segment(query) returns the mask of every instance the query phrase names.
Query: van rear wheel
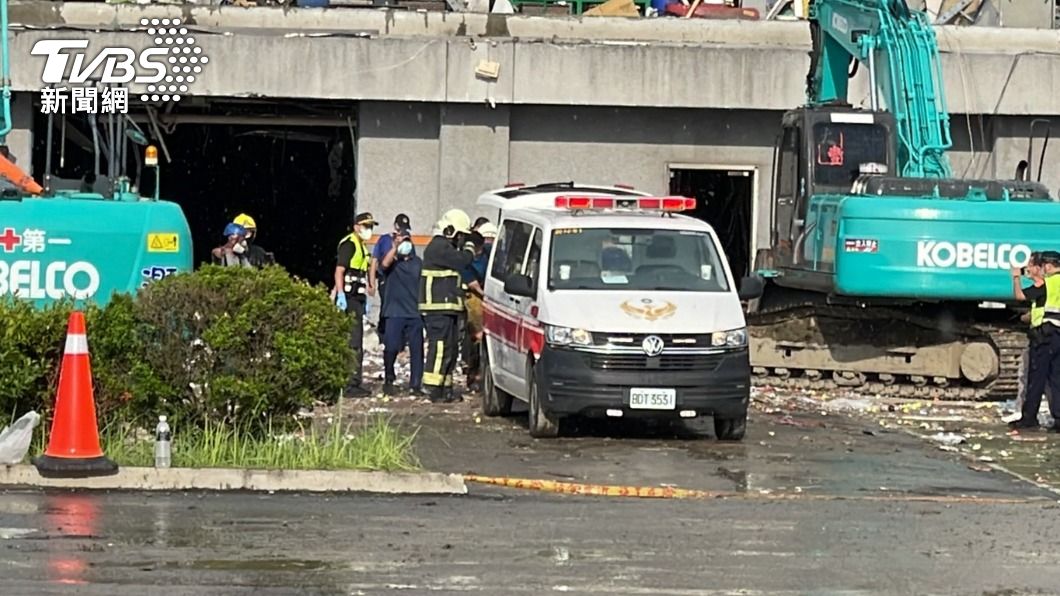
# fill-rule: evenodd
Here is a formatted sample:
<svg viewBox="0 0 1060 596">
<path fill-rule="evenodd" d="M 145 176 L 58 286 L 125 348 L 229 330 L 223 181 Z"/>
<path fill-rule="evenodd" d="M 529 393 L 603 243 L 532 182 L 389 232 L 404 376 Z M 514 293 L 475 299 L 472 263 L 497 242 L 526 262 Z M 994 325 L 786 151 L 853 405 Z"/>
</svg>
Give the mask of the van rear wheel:
<svg viewBox="0 0 1060 596">
<path fill-rule="evenodd" d="M 542 385 L 542 381 L 532 364 L 528 369 L 529 387 L 529 412 L 528 423 L 530 435 L 536 438 L 553 438 L 558 436 L 560 431 L 560 420 L 546 413 L 542 407 L 540 390 Z"/>
<path fill-rule="evenodd" d="M 495 384 L 490 364 L 488 347 L 485 338 L 481 343 L 480 369 L 482 373 L 482 410 L 484 415 L 492 417 L 511 415 L 513 396 L 499 388 Z"/>
</svg>

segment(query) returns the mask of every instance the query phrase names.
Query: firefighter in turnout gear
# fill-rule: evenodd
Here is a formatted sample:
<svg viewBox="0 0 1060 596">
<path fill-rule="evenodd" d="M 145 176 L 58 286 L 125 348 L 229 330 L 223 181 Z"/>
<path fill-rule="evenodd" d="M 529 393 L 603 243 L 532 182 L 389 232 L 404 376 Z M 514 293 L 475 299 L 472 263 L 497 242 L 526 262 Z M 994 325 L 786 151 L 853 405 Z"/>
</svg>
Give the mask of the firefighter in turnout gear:
<svg viewBox="0 0 1060 596">
<path fill-rule="evenodd" d="M 457 208 L 444 213 L 437 225 L 434 236 L 423 252 L 419 310 L 424 317 L 427 346 L 423 379 L 424 390 L 432 402 L 456 401 L 453 391 L 453 374 L 459 354 L 460 342 L 459 322 L 464 306 L 461 272 L 471 264 L 474 258 L 474 246 L 466 239 L 470 233 L 471 221 L 466 213 Z"/>
<path fill-rule="evenodd" d="M 371 256 L 367 248 L 367 242 L 371 239 L 376 222 L 371 213 L 360 213 L 355 219 L 353 232 L 340 240 L 334 276 L 334 285 L 331 293 L 332 299 L 346 305 L 345 312 L 355 319 L 350 339 L 350 346 L 354 351 L 352 371 L 345 390 L 345 397 L 365 397 L 371 394 L 362 387 L 363 337 L 367 299 L 367 278 Z"/>
</svg>

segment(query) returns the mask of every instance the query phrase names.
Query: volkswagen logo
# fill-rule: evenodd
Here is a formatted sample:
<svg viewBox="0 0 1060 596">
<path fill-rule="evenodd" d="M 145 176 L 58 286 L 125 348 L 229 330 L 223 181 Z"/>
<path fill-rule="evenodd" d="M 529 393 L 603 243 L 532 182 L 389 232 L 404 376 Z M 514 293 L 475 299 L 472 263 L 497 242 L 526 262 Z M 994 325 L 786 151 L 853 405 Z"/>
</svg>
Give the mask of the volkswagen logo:
<svg viewBox="0 0 1060 596">
<path fill-rule="evenodd" d="M 642 348 L 647 356 L 652 357 L 657 356 L 662 353 L 665 346 L 663 340 L 658 336 L 652 335 L 645 338 L 642 343 Z"/>
</svg>

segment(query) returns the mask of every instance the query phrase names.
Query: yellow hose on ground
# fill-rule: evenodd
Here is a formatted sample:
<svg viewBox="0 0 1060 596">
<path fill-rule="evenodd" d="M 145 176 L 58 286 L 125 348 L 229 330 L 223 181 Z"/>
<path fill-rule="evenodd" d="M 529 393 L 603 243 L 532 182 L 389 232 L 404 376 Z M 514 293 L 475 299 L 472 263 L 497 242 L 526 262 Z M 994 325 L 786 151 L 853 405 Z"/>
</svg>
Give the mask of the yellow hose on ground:
<svg viewBox="0 0 1060 596">
<path fill-rule="evenodd" d="M 694 499 L 729 498 L 775 500 L 842 500 L 900 502 L 1003 504 L 1022 504 L 1048 502 L 1053 500 L 1043 497 L 1007 498 L 960 495 L 925 495 L 903 494 L 859 495 L 853 496 L 813 494 L 803 492 L 797 493 L 725 492 L 667 487 L 653 487 L 562 482 L 551 480 L 471 475 L 464 475 L 465 482 L 569 495 L 671 499 Z"/>
</svg>

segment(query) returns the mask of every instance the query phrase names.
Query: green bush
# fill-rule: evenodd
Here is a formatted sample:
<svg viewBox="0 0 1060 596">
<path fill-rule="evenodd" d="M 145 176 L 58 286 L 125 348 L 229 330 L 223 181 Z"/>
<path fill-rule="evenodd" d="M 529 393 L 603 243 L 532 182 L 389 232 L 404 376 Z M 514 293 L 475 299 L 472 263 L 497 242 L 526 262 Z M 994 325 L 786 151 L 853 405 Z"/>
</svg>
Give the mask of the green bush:
<svg viewBox="0 0 1060 596">
<path fill-rule="evenodd" d="M 57 379 L 58 366 L 63 350 L 68 310 L 68 305 L 59 304 L 43 310 L 36 310 L 29 303 L 9 298 L 0 303 L 0 413 L 7 415 L 15 414 L 20 415 L 30 409 L 46 408 L 51 401 L 49 394 Z"/>
<path fill-rule="evenodd" d="M 140 322 L 138 338 L 142 361 L 161 382 L 142 392 L 160 398 L 159 411 L 168 411 L 175 419 L 187 418 L 199 424 L 206 420 L 244 421 L 294 413 L 316 400 L 335 398 L 348 377 L 350 354 L 348 343 L 351 320 L 336 309 L 324 291 L 291 279 L 281 267 L 270 267 L 260 270 L 207 266 L 193 274 L 171 276 L 142 290 L 135 301 L 135 318 Z"/>
<path fill-rule="evenodd" d="M 259 270 L 208 266 L 194 273 L 173 276 L 147 286 L 135 297 L 115 296 L 105 308 L 85 308 L 97 410 L 104 423 L 120 420 L 148 424 L 160 413 L 180 424 L 201 426 L 208 420 L 243 424 L 267 419 L 282 420 L 318 399 L 334 399 L 345 382 L 350 365 L 348 338 L 351 320 L 336 309 L 324 291 L 292 278 L 279 266 Z M 54 398 L 71 303 L 59 303 L 39 311 L 24 301 L 0 301 L 0 416 L 19 415 L 32 408 L 48 415 Z"/>
</svg>

